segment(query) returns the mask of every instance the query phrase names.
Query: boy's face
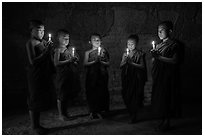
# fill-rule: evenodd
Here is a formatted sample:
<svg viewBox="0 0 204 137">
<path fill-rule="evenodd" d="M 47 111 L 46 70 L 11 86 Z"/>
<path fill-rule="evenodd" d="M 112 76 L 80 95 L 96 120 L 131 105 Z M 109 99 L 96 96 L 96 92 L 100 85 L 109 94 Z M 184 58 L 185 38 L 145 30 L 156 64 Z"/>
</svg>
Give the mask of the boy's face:
<svg viewBox="0 0 204 137">
<path fill-rule="evenodd" d="M 169 33 L 166 28 L 165 26 L 161 25 L 158 27 L 158 35 L 161 40 L 168 38 L 169 34 Z"/>
<path fill-rule="evenodd" d="M 136 45 L 136 44 L 135 40 L 131 39 L 128 39 L 127 41 L 127 45 L 128 49 L 132 51 L 133 50 L 135 49 Z"/>
<path fill-rule="evenodd" d="M 67 46 L 69 43 L 69 34 L 61 34 L 59 37 L 59 44 L 65 46 Z"/>
<path fill-rule="evenodd" d="M 92 36 L 91 39 L 91 44 L 95 47 L 99 47 L 101 44 L 101 40 L 99 36 Z"/>
<path fill-rule="evenodd" d="M 35 38 L 42 39 L 44 36 L 44 30 L 45 30 L 43 25 L 42 25 L 37 28 L 33 28 L 32 32 L 32 36 L 37 37 Z"/>
</svg>

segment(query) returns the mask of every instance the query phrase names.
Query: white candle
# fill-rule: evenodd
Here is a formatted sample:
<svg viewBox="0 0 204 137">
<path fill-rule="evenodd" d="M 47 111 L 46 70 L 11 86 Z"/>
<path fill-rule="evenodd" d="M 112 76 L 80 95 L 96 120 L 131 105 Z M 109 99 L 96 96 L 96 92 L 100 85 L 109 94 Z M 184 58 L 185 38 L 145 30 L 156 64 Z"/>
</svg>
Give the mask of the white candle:
<svg viewBox="0 0 204 137">
<path fill-rule="evenodd" d="M 126 52 L 128 56 L 129 54 L 129 49 L 127 47 Z"/>
<path fill-rule="evenodd" d="M 155 48 L 155 41 L 152 41 L 152 46 L 154 50 Z"/>
<path fill-rule="evenodd" d="M 98 55 L 100 55 L 101 47 L 99 45 L 98 50 Z"/>
<path fill-rule="evenodd" d="M 74 46 L 72 49 L 72 54 L 74 57 L 75 50 Z"/>
<path fill-rule="evenodd" d="M 51 34 L 48 34 L 48 39 L 49 37 L 48 41 L 51 41 Z"/>
</svg>

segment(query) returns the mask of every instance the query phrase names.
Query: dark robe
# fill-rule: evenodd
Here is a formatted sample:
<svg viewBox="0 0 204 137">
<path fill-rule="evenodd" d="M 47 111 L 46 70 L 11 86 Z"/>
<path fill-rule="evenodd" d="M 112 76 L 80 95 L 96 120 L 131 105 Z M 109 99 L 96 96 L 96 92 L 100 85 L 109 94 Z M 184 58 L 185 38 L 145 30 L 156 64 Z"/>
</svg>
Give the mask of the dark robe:
<svg viewBox="0 0 204 137">
<path fill-rule="evenodd" d="M 79 58 L 78 53 L 77 55 L 75 51 L 75 56 L 77 56 L 76 60 L 72 62 L 67 63 L 62 65 L 57 66 L 56 69 L 57 72 L 56 77 L 56 85 L 57 91 L 56 89 L 57 95 L 57 99 L 61 100 L 62 101 L 67 101 L 73 99 L 77 96 L 81 89 L 79 75 L 78 67 L 77 67 L 79 62 Z M 72 58 L 72 48 L 70 47 L 67 49 L 62 53 L 60 53 L 60 57 L 59 61 L 64 61 L 69 59 Z"/>
<path fill-rule="evenodd" d="M 153 61 L 152 76 L 153 80 L 152 91 L 152 104 L 156 113 L 160 114 L 160 116 L 165 117 L 169 117 L 173 115 L 173 114 L 176 110 L 178 103 L 177 103 L 179 99 L 179 89 L 179 63 L 174 64 L 168 63 L 156 59 Z M 164 57 L 171 58 L 175 56 L 178 63 L 178 57 L 179 46 L 175 41 L 171 40 L 167 40 L 166 42 L 163 42 L 157 45 L 156 50 L 158 50 L 158 54 L 159 54 Z"/>
<path fill-rule="evenodd" d="M 143 60 L 145 68 L 139 68 L 128 63 L 125 64 L 121 69 L 122 69 L 121 73 L 122 87 L 122 96 L 125 104 L 131 116 L 135 116 L 138 110 L 138 109 L 143 107 L 144 91 L 144 87 L 145 83 L 147 80 L 147 75 L 145 57 L 145 53 L 139 50 L 134 50 L 133 56 L 129 59 L 133 62 L 137 64 L 141 64 L 141 60 L 142 62 Z"/>
<path fill-rule="evenodd" d="M 98 62 L 96 63 L 95 63 L 90 66 L 86 67 L 86 86 L 85 84 L 86 90 L 86 95 L 90 111 L 91 112 L 109 111 L 109 97 L 108 84 L 108 80 L 109 78 L 108 73 L 107 66 L 106 66 L 99 62 Z M 95 60 L 96 60 L 98 52 L 99 51 L 95 50 L 89 53 L 88 62 Z M 105 62 L 109 61 L 109 55 L 107 51 L 103 47 L 102 50 L 102 56 L 101 60 L 105 61 Z"/>
<path fill-rule="evenodd" d="M 52 77 L 53 71 L 54 73 L 54 68 L 51 56 L 52 52 L 52 50 L 51 46 L 49 46 L 47 47 L 46 43 L 43 39 L 40 44 L 39 44 L 34 47 L 34 51 L 36 56 L 33 58 L 40 56 L 42 57 L 38 59 L 33 61 L 33 65 L 29 64 L 27 67 L 27 75 L 29 92 L 28 93 L 28 98 L 27 102 L 28 104 L 29 110 L 40 111 L 47 109 L 50 104 L 51 104 L 52 96 L 52 86 L 50 85 L 53 85 Z M 32 46 L 31 44 L 31 40 L 26 43 L 30 46 Z"/>
</svg>

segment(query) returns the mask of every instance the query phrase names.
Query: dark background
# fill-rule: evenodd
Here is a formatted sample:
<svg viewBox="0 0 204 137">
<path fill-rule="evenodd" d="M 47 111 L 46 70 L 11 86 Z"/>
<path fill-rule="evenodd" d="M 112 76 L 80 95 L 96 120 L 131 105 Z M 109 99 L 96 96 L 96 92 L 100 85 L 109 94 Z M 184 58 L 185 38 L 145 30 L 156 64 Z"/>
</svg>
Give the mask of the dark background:
<svg viewBox="0 0 204 137">
<path fill-rule="evenodd" d="M 110 92 L 120 89 L 121 86 L 119 65 L 121 60 L 122 52 L 125 51 L 127 37 L 131 34 L 136 33 L 139 35 L 139 47 L 145 51 L 148 69 L 148 82 L 151 83 L 151 55 L 148 53 L 151 48 L 151 41 L 154 40 L 158 41 L 157 34 L 157 24 L 162 21 L 167 20 L 171 20 L 174 24 L 174 38 L 179 39 L 183 44 L 185 51 L 184 59 L 181 65 L 181 81 L 182 103 L 201 103 L 202 99 L 202 61 L 202 3 L 158 3 L 76 3 L 7 3 L 3 2 L 2 7 L 2 57 L 2 87 L 3 111 L 15 108 L 26 108 L 26 98 L 27 88 L 26 73 L 25 69 L 27 61 L 27 58 L 25 50 L 25 45 L 30 36 L 28 28 L 28 23 L 30 19 L 39 19 L 43 21 L 45 25 L 45 38 L 48 32 L 54 34 L 58 29 L 63 28 L 68 29 L 70 33 L 71 43 L 76 47 L 81 59 L 80 66 L 82 91 L 81 92 L 82 98 L 85 99 L 84 94 L 84 70 L 83 66 L 84 52 L 92 47 L 88 43 L 89 35 L 94 32 L 100 33 L 103 37 L 103 43 L 110 53 L 111 59 L 109 85 Z M 111 96 L 115 96 L 113 92 Z"/>
</svg>

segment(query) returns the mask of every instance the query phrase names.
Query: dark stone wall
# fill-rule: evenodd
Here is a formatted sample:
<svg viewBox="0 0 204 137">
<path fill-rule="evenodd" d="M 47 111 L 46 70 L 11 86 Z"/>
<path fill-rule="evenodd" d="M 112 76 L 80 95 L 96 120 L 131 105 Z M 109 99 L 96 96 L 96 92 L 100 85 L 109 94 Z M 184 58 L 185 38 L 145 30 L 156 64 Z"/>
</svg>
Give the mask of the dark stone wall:
<svg viewBox="0 0 204 137">
<path fill-rule="evenodd" d="M 151 41 L 154 40 L 158 41 L 157 32 L 157 24 L 162 21 L 167 20 L 171 20 L 174 24 L 174 28 L 175 30 L 173 36 L 181 41 L 185 50 L 184 60 L 181 65 L 182 95 L 184 99 L 188 100 L 194 98 L 198 98 L 201 100 L 202 91 L 201 87 L 202 77 L 202 57 L 202 3 L 158 3 L 77 3 L 7 3 L 3 2 L 2 7 L 2 32 L 3 36 L 2 51 L 2 80 L 3 100 L 8 101 L 2 105 L 7 105 L 8 102 L 12 102 L 11 97 L 25 97 L 27 88 L 25 68 L 27 60 L 25 49 L 25 43 L 29 38 L 28 23 L 30 19 L 40 19 L 45 23 L 46 27 L 45 37 L 49 33 L 55 34 L 56 31 L 61 28 L 65 28 L 69 30 L 71 37 L 71 43 L 75 46 L 80 55 L 81 61 L 80 65 L 82 86 L 84 85 L 84 69 L 82 64 L 84 56 L 84 52 L 91 47 L 88 43 L 89 35 L 94 32 L 100 33 L 103 37 L 103 43 L 110 53 L 111 57 L 110 78 L 109 84 L 110 90 L 119 89 L 121 84 L 119 66 L 121 59 L 122 53 L 125 49 L 126 45 L 126 39 L 130 34 L 137 33 L 139 36 L 139 47 L 145 51 L 148 69 L 148 73 L 149 81 L 151 81 L 151 58 L 149 51 L 151 48 Z M 84 94 L 84 87 L 82 92 Z"/>
</svg>

